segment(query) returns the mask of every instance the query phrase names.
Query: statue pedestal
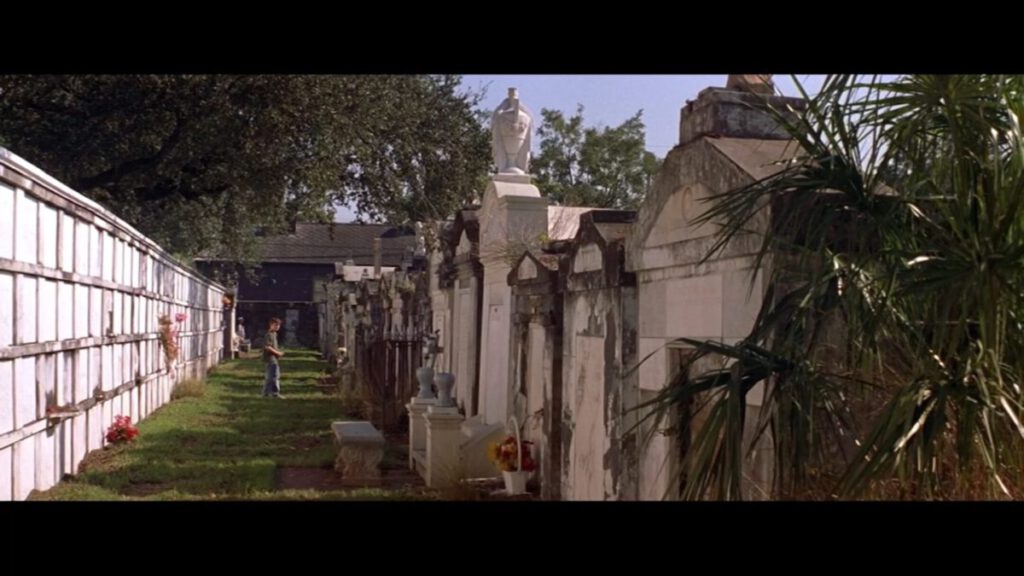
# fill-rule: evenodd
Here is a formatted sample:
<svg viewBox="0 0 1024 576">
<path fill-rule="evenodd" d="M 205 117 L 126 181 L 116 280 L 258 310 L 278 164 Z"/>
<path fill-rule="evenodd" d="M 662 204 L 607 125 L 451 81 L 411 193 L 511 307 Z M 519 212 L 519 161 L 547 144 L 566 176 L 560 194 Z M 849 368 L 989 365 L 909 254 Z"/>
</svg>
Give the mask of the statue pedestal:
<svg viewBox="0 0 1024 576">
<path fill-rule="evenodd" d="M 453 485 L 459 480 L 463 473 L 461 468 L 459 455 L 461 440 L 460 430 L 464 417 L 458 413 L 457 408 L 443 408 L 435 406 L 429 406 L 425 415 L 427 435 L 426 450 L 426 479 L 427 486 L 433 488 Z"/>
<path fill-rule="evenodd" d="M 491 176 L 492 181 L 518 184 L 524 184 L 528 185 L 531 184 L 532 176 L 528 174 L 502 173 L 498 173 Z"/>
<path fill-rule="evenodd" d="M 487 315 L 481 325 L 480 345 L 481 349 L 479 380 L 479 405 L 476 412 L 483 414 L 486 422 L 504 422 L 508 416 L 509 392 L 512 388 L 509 382 L 510 367 L 509 344 L 513 327 L 512 289 L 507 282 L 512 263 L 508 257 L 507 248 L 511 243 L 537 247 L 549 230 L 549 204 L 535 185 L 507 180 L 509 175 L 498 174 L 494 176 L 485 191 L 479 216 L 480 228 L 479 259 L 483 267 L 482 311 Z"/>
<path fill-rule="evenodd" d="M 429 407 L 436 405 L 436 399 L 426 399 L 413 397 L 406 407 L 409 415 L 408 446 L 408 462 L 409 468 L 415 470 L 415 453 L 425 453 L 427 447 L 427 432 L 425 415 Z"/>
</svg>

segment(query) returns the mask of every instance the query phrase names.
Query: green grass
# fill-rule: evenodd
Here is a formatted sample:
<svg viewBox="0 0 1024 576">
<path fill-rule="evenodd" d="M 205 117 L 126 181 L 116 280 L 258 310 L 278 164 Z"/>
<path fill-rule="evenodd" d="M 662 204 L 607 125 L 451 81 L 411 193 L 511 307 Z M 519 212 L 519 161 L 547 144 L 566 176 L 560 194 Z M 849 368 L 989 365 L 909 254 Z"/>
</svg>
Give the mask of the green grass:
<svg viewBox="0 0 1024 576">
<path fill-rule="evenodd" d="M 336 454 L 330 422 L 348 419 L 339 397 L 322 394 L 315 386 L 316 378 L 327 365 L 317 360 L 315 351 L 289 350 L 281 361 L 283 399 L 261 398 L 264 366 L 258 358 L 229 361 L 213 370 L 206 380 L 202 397 L 190 396 L 169 403 L 139 424 L 140 434 L 135 442 L 92 452 L 85 458 L 78 475 L 30 498 L 42 500 L 197 499 L 276 499 L 297 500 L 322 499 L 408 499 L 425 497 L 412 490 L 357 489 L 333 491 L 275 490 L 277 467 L 332 468 Z M 387 458 L 396 458 L 388 449 Z"/>
<path fill-rule="evenodd" d="M 172 400 L 182 399 L 188 397 L 202 397 L 205 393 L 205 388 L 204 384 L 201 380 L 193 379 L 189 379 L 178 382 L 173 388 L 171 396 Z"/>
</svg>

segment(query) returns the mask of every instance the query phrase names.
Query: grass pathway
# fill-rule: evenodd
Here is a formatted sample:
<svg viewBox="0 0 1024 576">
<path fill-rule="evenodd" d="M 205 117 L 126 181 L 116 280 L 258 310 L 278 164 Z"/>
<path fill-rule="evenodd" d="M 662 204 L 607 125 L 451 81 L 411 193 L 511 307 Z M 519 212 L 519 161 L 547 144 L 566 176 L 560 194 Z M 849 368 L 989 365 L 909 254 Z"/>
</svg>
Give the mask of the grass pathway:
<svg viewBox="0 0 1024 576">
<path fill-rule="evenodd" d="M 316 378 L 325 367 L 314 351 L 290 350 L 282 360 L 282 399 L 262 399 L 263 365 L 258 358 L 235 360 L 220 365 L 206 378 L 202 396 L 186 397 L 170 402 L 138 425 L 141 434 L 133 443 L 90 452 L 75 477 L 64 481 L 46 492 L 32 494 L 30 500 L 106 500 L 255 499 L 421 499 L 434 497 L 415 479 L 407 479 L 404 451 L 389 445 L 382 467 L 385 475 L 395 479 L 387 489 L 343 489 L 331 467 L 337 453 L 329 423 L 345 418 L 345 406 L 338 396 L 322 394 L 315 386 Z"/>
</svg>

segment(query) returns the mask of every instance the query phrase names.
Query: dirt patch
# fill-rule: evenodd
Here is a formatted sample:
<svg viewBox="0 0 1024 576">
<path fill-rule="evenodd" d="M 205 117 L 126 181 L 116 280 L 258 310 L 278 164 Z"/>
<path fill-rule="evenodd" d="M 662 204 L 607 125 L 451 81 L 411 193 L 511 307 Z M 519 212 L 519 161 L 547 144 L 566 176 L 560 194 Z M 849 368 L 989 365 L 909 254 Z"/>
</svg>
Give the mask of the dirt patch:
<svg viewBox="0 0 1024 576">
<path fill-rule="evenodd" d="M 327 438 L 323 437 L 318 437 L 304 436 L 296 439 L 292 444 L 295 449 L 302 450 L 307 450 L 321 446 L 327 442 Z"/>
<path fill-rule="evenodd" d="M 306 490 L 327 491 L 350 490 L 354 487 L 344 485 L 340 474 L 332 469 L 299 467 L 280 467 L 277 471 L 276 490 Z M 424 481 L 414 472 L 406 468 L 398 469 L 383 470 L 380 487 L 384 489 L 396 489 L 412 487 L 425 487 Z"/>
<path fill-rule="evenodd" d="M 119 490 L 120 493 L 127 496 L 143 497 L 159 493 L 167 489 L 166 485 L 162 483 L 130 483 Z"/>
<path fill-rule="evenodd" d="M 405 468 L 399 468 L 387 469 L 382 471 L 382 488 L 388 488 L 419 487 L 425 487 L 425 482 L 415 471 Z"/>
<path fill-rule="evenodd" d="M 115 459 L 118 453 L 117 447 L 109 445 L 102 449 L 96 449 L 89 451 L 79 466 L 78 473 L 80 473 L 104 470 L 111 461 Z"/>
<path fill-rule="evenodd" d="M 341 476 L 332 470 L 317 468 L 293 467 L 282 467 L 277 469 L 277 490 L 310 490 L 327 491 L 342 490 L 347 488 L 341 483 Z"/>
<path fill-rule="evenodd" d="M 425 488 L 425 482 L 421 477 L 408 467 L 407 444 L 407 433 L 384 434 L 387 442 L 384 458 L 381 464 L 381 479 L 380 488 L 387 490 L 395 490 L 413 488 Z M 277 472 L 276 490 L 308 490 L 327 491 L 350 490 L 354 487 L 343 485 L 341 474 L 334 470 L 332 462 L 320 468 L 302 467 L 278 467 Z M 297 449 L 308 450 L 334 441 L 330 436 L 312 437 L 307 436 L 296 439 L 292 445 Z"/>
<path fill-rule="evenodd" d="M 408 431 L 402 431 L 400 432 L 389 432 L 383 434 L 386 440 L 389 445 L 394 445 L 403 447 L 408 445 Z"/>
<path fill-rule="evenodd" d="M 510 495 L 506 492 L 503 480 L 494 480 L 481 483 L 473 487 L 477 491 L 477 496 L 482 500 L 497 500 L 530 501 L 539 500 L 539 486 L 532 484 L 527 485 L 528 492 L 524 494 Z"/>
</svg>

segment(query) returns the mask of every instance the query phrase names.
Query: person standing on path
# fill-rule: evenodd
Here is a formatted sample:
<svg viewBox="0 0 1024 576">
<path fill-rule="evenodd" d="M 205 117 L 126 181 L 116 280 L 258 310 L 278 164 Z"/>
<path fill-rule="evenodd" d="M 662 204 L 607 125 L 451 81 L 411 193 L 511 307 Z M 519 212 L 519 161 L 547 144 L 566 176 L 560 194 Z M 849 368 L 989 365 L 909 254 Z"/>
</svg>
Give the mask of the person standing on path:
<svg viewBox="0 0 1024 576">
<path fill-rule="evenodd" d="M 278 348 L 277 337 L 277 333 L 281 325 L 281 319 L 274 317 L 269 320 L 263 353 L 263 359 L 266 366 L 266 374 L 264 387 L 262 393 L 263 397 L 272 397 L 281 399 L 285 398 L 280 393 L 280 370 L 278 359 L 284 355 Z"/>
</svg>

